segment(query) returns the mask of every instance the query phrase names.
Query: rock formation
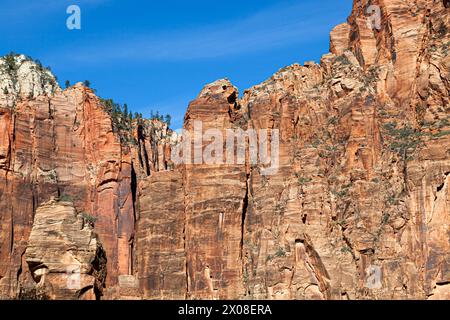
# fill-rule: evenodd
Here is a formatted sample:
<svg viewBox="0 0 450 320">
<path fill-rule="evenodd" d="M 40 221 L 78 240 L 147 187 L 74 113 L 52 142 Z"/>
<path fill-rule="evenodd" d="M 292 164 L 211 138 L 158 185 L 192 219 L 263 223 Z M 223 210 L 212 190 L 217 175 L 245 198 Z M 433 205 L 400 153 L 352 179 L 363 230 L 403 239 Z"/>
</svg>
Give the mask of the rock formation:
<svg viewBox="0 0 450 320">
<path fill-rule="evenodd" d="M 97 242 L 97 237 L 93 230 L 93 220 L 86 214 L 77 214 L 72 203 L 64 202 L 57 202 L 53 200 L 42 205 L 37 209 L 24 257 L 33 282 L 30 290 L 26 280 L 18 297 L 27 297 L 27 292 L 34 292 L 41 293 L 52 299 L 95 299 L 101 296 L 106 275 L 106 258 L 101 243 Z"/>
<path fill-rule="evenodd" d="M 250 163 L 248 152 L 243 163 L 225 163 L 176 164 L 171 157 L 171 150 L 180 139 L 159 121 L 144 121 L 132 125 L 132 138 L 122 139 L 102 101 L 80 84 L 63 91 L 50 80 L 55 78 L 45 70 L 34 73 L 31 63 L 24 57 L 17 57 L 13 67 L 2 73 L 0 84 L 7 87 L 0 96 L 0 296 L 14 298 L 37 272 L 52 276 L 52 269 L 42 273 L 33 262 L 33 255 L 40 253 L 39 262 L 47 266 L 39 233 L 42 213 L 72 215 L 74 211 L 64 203 L 48 204 L 49 199 L 71 200 L 76 210 L 97 217 L 94 230 L 105 251 L 107 276 L 102 293 L 105 299 L 143 298 L 149 299 L 449 299 L 450 145 L 449 9 L 446 1 L 436 0 L 361 0 L 355 1 L 349 20 L 333 29 L 330 36 L 330 53 L 324 55 L 319 63 L 294 64 L 279 71 L 266 81 L 245 91 L 241 100 L 236 89 L 226 78 L 207 85 L 186 111 L 184 130 L 195 134 L 195 122 L 202 121 L 202 134 L 216 128 L 222 135 L 229 129 L 280 129 L 279 168 L 275 174 L 264 175 L 265 165 Z M 58 293 L 60 281 L 48 278 L 54 289 L 47 293 L 52 298 L 68 297 Z M 369 6 L 380 7 L 379 26 L 375 21 Z M 55 238 L 51 247 L 56 249 L 65 242 Z M 199 150 L 194 144 L 191 152 L 206 152 L 206 145 Z M 66 260 L 55 255 L 56 264 Z M 3 60 L 0 67 L 12 64 Z M 51 211 L 47 206 L 60 206 Z"/>
<path fill-rule="evenodd" d="M 96 217 L 96 230 L 108 255 L 108 274 L 106 283 L 109 288 L 118 284 L 118 276 L 132 274 L 132 263 L 136 213 L 136 178 L 139 171 L 134 169 L 134 164 L 148 168 L 158 168 L 163 155 L 158 156 L 162 151 L 167 152 L 171 134 L 166 125 L 149 123 L 142 126 L 146 136 L 139 138 L 139 145 L 147 145 L 147 149 L 143 146 L 142 151 L 121 142 L 121 137 L 114 131 L 112 120 L 101 102 L 90 89 L 78 84 L 63 91 L 59 87 L 33 98 L 27 91 L 24 95 L 6 90 L 0 94 L 0 221 L 0 295 L 14 298 L 20 290 L 18 279 L 23 271 L 23 256 L 26 249 L 37 207 L 52 197 L 71 200 L 79 212 L 86 212 Z M 17 88 L 30 88 L 29 80 L 12 75 Z M 17 57 L 13 69 L 23 69 L 22 63 L 32 63 L 22 57 Z M 39 68 L 36 63 L 32 70 Z M 162 141 L 163 135 L 167 140 Z"/>
</svg>

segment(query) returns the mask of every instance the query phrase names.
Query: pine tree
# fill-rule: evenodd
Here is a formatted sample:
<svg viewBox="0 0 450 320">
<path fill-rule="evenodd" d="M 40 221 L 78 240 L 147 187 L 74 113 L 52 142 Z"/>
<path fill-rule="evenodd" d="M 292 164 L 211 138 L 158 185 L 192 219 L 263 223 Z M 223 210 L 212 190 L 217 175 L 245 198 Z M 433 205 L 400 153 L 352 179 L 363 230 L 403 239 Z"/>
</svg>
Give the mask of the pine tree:
<svg viewBox="0 0 450 320">
<path fill-rule="evenodd" d="M 123 106 L 123 117 L 125 120 L 128 116 L 128 105 L 125 103 Z"/>
<path fill-rule="evenodd" d="M 67 80 L 65 82 L 65 87 L 68 88 L 70 87 L 70 82 L 71 81 Z"/>
<path fill-rule="evenodd" d="M 169 127 L 171 124 L 171 118 L 170 114 L 166 114 L 165 119 L 165 121 Z"/>
<path fill-rule="evenodd" d="M 17 67 L 15 59 L 16 55 L 14 52 L 10 52 L 7 56 L 6 54 L 5 61 L 8 73 L 10 74 L 16 71 L 17 69 Z"/>
<path fill-rule="evenodd" d="M 91 83 L 90 82 L 89 80 L 85 80 L 83 83 L 85 87 L 90 88 Z"/>
</svg>

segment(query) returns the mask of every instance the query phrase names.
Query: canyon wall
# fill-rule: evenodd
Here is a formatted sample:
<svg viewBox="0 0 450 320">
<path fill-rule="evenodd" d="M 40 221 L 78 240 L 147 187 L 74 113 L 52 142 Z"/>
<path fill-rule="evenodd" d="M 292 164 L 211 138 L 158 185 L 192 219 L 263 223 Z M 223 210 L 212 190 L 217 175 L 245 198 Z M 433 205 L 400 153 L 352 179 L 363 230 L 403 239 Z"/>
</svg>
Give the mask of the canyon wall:
<svg viewBox="0 0 450 320">
<path fill-rule="evenodd" d="M 138 261 L 173 248 L 167 244 L 176 244 L 177 251 L 185 247 L 185 255 L 175 259 L 169 255 L 164 256 L 164 268 L 144 268 L 139 272 L 154 279 L 161 279 L 156 283 L 141 283 L 150 298 L 184 297 L 194 299 L 406 299 L 449 298 L 449 175 L 450 169 L 449 94 L 449 12 L 443 1 L 356 1 L 347 23 L 337 26 L 331 33 L 330 53 L 323 56 L 319 64 L 309 62 L 302 66 L 296 64 L 283 69 L 263 83 L 245 91 L 242 99 L 237 99 L 237 89 L 227 80 L 220 80 L 206 87 L 188 109 L 184 128 L 192 133 L 195 120 L 202 120 L 203 132 L 210 128 L 280 129 L 279 169 L 275 175 L 262 175 L 264 166 L 250 164 L 248 157 L 245 165 L 181 165 L 164 179 L 157 177 L 142 181 L 141 187 L 145 197 L 140 199 L 143 218 L 138 224 L 165 219 L 164 229 L 151 233 L 156 241 L 149 246 L 137 247 Z M 180 190 L 184 190 L 184 206 L 172 211 L 172 193 L 167 193 L 166 201 L 161 201 L 159 189 L 176 191 L 176 203 L 181 203 Z M 370 4 L 381 8 L 379 29 L 368 25 Z M 369 285 L 378 271 L 381 284 Z M 154 208 L 150 198 L 168 205 Z M 164 186 L 154 189 L 155 179 Z M 178 269 L 169 268 L 176 260 Z M 186 283 L 180 278 L 184 269 Z M 161 234 L 174 235 L 169 240 Z"/>
<path fill-rule="evenodd" d="M 92 90 L 79 84 L 63 91 L 57 86 L 46 93 L 34 97 L 32 90 L 37 91 L 33 82 L 42 83 L 33 77 L 18 78 L 16 82 L 4 80 L 10 89 L 8 93 L 1 96 L 0 125 L 2 131 L 0 147 L 0 257 L 0 294 L 11 298 L 21 292 L 21 275 L 29 272 L 24 256 L 37 208 L 52 198 L 71 201 L 79 212 L 86 213 L 96 218 L 95 229 L 107 254 L 107 271 L 106 287 L 117 286 L 119 275 L 131 275 L 133 271 L 132 263 L 136 213 L 136 176 L 144 170 L 135 170 L 134 166 L 145 166 L 145 171 L 155 170 L 163 157 L 158 154 L 167 147 L 154 142 L 167 133 L 167 126 L 161 123 L 149 124 L 140 127 L 138 143 L 133 149 L 128 145 L 121 144 L 119 135 L 113 131 L 112 120 Z M 19 55 L 15 60 L 20 69 L 25 68 L 33 70 L 38 67 Z M 145 157 L 140 154 L 145 151 Z"/>
<path fill-rule="evenodd" d="M 319 63 L 294 64 L 279 71 L 266 81 L 245 91 L 241 99 L 237 89 L 226 78 L 207 85 L 189 106 L 183 128 L 194 136 L 197 121 L 201 121 L 201 133 L 217 128 L 225 137 L 227 130 L 279 129 L 279 169 L 273 174 L 265 174 L 266 165 L 251 163 L 248 151 L 244 162 L 176 164 L 170 159 L 173 146 L 181 139 L 156 120 L 132 124 L 133 143 L 124 143 L 114 126 L 110 115 L 91 89 L 76 85 L 63 91 L 57 85 L 52 75 L 22 57 L 17 58 L 18 71 L 2 72 L 0 84 L 7 89 L 0 93 L 0 297 L 17 298 L 34 282 L 36 287 L 45 291 L 45 281 L 35 273 L 52 275 L 52 262 L 41 258 L 37 269 L 34 257 L 46 257 L 39 234 L 42 212 L 92 216 L 96 221 L 83 237 L 96 238 L 106 257 L 106 274 L 104 280 L 94 265 L 84 267 L 88 291 L 74 298 L 144 299 L 450 299 L 449 245 L 450 199 L 449 13 L 448 2 L 440 0 L 357 0 L 347 22 L 336 27 L 330 34 L 330 53 L 324 55 Z M 56 288 L 48 291 L 49 298 L 73 298 L 73 293 Z M 381 8 L 379 25 L 370 24 L 370 5 Z M 193 140 L 192 154 L 207 152 L 207 145 L 198 150 Z M 62 280 L 49 277 L 51 286 L 63 286 Z"/>
</svg>

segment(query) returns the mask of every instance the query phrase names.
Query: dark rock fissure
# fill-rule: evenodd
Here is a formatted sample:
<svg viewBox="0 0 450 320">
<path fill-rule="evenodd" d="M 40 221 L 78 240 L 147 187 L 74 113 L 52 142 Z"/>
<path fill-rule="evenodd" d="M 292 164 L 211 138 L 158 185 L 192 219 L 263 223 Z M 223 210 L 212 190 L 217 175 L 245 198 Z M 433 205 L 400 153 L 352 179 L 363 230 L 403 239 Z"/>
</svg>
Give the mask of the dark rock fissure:
<svg viewBox="0 0 450 320">
<path fill-rule="evenodd" d="M 137 212 L 136 208 L 137 202 L 137 191 L 138 181 L 137 176 L 133 162 L 131 162 L 131 181 L 130 185 L 132 196 L 133 213 L 134 217 L 134 222 L 138 221 L 137 220 Z"/>
<path fill-rule="evenodd" d="M 248 208 L 249 198 L 249 174 L 247 174 L 246 179 L 246 188 L 245 195 L 243 201 L 243 206 L 241 218 L 241 231 L 240 250 L 241 248 L 240 254 L 242 262 L 242 267 L 244 270 L 244 265 L 243 261 L 244 255 L 243 257 L 244 246 L 245 226 Z"/>
</svg>

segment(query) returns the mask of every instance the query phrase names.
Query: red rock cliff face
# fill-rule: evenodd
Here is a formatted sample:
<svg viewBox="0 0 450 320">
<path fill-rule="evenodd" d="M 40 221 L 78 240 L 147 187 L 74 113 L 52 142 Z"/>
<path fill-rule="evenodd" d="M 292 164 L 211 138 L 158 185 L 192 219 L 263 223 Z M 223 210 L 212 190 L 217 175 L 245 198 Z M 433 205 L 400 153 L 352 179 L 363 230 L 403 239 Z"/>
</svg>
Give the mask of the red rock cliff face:
<svg viewBox="0 0 450 320">
<path fill-rule="evenodd" d="M 166 187 L 177 191 L 177 203 L 181 203 L 179 188 L 184 189 L 184 206 L 173 211 L 167 206 L 158 207 L 159 219 L 165 219 L 164 229 L 183 230 L 183 237 L 176 231 L 170 239 L 163 238 L 161 229 L 153 234 L 157 240 L 149 246 L 137 247 L 138 261 L 148 259 L 151 252 L 172 251 L 167 243 L 177 243 L 177 249 L 185 248 L 185 268 L 182 255 L 175 260 L 169 255 L 159 256 L 159 269 L 141 268 L 139 272 L 159 281 L 140 283 L 146 288 L 147 298 L 226 298 L 293 299 L 448 298 L 449 152 L 449 71 L 448 43 L 449 12 L 442 1 L 356 1 L 348 22 L 337 27 L 331 32 L 331 53 L 324 56 L 319 64 L 294 65 L 281 70 L 265 82 L 246 91 L 242 100 L 236 100 L 233 87 L 226 79 L 208 85 L 190 106 L 186 115 L 185 128 L 192 132 L 194 120 L 202 120 L 203 131 L 209 128 L 280 129 L 280 167 L 276 175 L 263 176 L 260 166 L 239 165 L 188 165 L 176 167 L 176 179 L 153 178 Z M 151 198 L 157 198 L 161 206 L 163 202 L 152 179 L 141 182 L 141 192 L 146 195 L 140 199 L 143 221 L 157 221 L 144 210 L 152 207 Z M 368 28 L 368 5 L 378 5 L 381 11 L 379 28 Z M 186 287 L 181 278 L 185 269 Z M 371 282 L 379 274 L 379 282 Z M 177 269 L 171 267 L 176 260 Z"/>
<path fill-rule="evenodd" d="M 96 228 L 108 252 L 108 282 L 115 283 L 118 272 L 128 274 L 130 270 L 130 242 L 134 228 L 133 204 L 130 190 L 131 178 L 131 164 L 130 155 L 125 155 L 116 137 L 111 130 L 111 122 L 99 105 L 99 101 L 89 90 L 79 86 L 52 96 L 19 101 L 14 110 L 2 109 L 2 122 L 6 128 L 6 135 L 2 137 L 2 150 L 5 150 L 1 176 L 2 236 L 2 289 L 7 291 L 14 290 L 21 272 L 26 271 L 26 265 L 22 259 L 37 206 L 51 197 L 64 197 L 72 199 L 79 210 L 93 214 L 98 218 Z"/>
<path fill-rule="evenodd" d="M 98 99 L 90 89 L 77 85 L 63 92 L 59 88 L 55 93 L 30 99 L 20 96 L 14 100 L 14 108 L 0 108 L 0 125 L 2 129 L 0 152 L 0 207 L 1 217 L 0 242 L 1 246 L 0 289 L 1 295 L 15 297 L 20 291 L 21 275 L 28 273 L 28 266 L 24 259 L 24 255 L 37 207 L 53 197 L 72 201 L 79 212 L 88 213 L 96 218 L 95 228 L 107 254 L 107 277 L 106 286 L 111 287 L 117 284 L 119 275 L 129 275 L 133 273 L 132 258 L 136 214 L 134 205 L 136 172 L 133 167 L 132 158 L 138 160 L 138 150 L 131 152 L 130 147 L 121 145 L 118 135 L 113 132 L 111 120 Z M 157 158 L 144 161 L 146 165 L 155 167 L 154 163 L 159 163 Z M 156 143 L 155 149 L 165 149 Z M 143 137 L 143 143 L 147 143 Z"/>
<path fill-rule="evenodd" d="M 194 135 L 196 121 L 202 122 L 201 133 L 215 128 L 223 135 L 227 129 L 278 129 L 280 133 L 279 167 L 275 174 L 264 176 L 265 165 L 251 163 L 248 151 L 244 163 L 232 164 L 209 163 L 177 164 L 171 158 L 171 147 L 178 139 L 160 122 L 146 122 L 135 125 L 135 145 L 124 145 L 112 128 L 111 119 L 90 89 L 79 86 L 63 91 L 52 86 L 48 76 L 31 89 L 24 75 L 19 88 L 7 79 L 9 95 L 1 96 L 0 127 L 0 297 L 16 297 L 36 265 L 30 271 L 25 252 L 39 247 L 30 236 L 37 208 L 52 198 L 70 197 L 79 212 L 87 212 L 98 218 L 94 228 L 107 256 L 107 276 L 103 298 L 186 299 L 401 299 L 449 299 L 450 146 L 449 71 L 449 9 L 445 1 L 403 0 L 367 1 L 356 1 L 347 23 L 338 26 L 330 33 L 330 54 L 324 55 L 319 63 L 294 64 L 279 71 L 266 81 L 244 92 L 241 100 L 236 89 L 228 80 L 219 80 L 206 87 L 187 109 L 184 129 Z M 380 8 L 379 25 L 368 25 L 371 15 Z M 191 153 L 208 151 L 208 143 Z M 30 74 L 19 69 L 19 75 Z"/>
</svg>

